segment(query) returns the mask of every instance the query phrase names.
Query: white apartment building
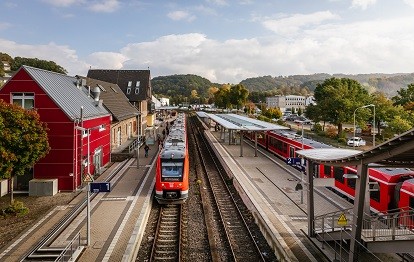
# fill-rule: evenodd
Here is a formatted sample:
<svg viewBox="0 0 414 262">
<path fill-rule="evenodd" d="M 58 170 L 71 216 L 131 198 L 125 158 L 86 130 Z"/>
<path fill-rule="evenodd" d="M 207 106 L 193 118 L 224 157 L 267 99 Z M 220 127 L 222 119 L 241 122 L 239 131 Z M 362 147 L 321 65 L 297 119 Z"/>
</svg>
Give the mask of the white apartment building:
<svg viewBox="0 0 414 262">
<path fill-rule="evenodd" d="M 313 99 L 313 97 L 309 97 L 294 95 L 290 95 L 284 96 L 276 95 L 278 96 L 266 97 L 266 106 L 269 108 L 279 108 L 283 113 L 286 109 L 290 109 L 294 108 L 296 110 L 300 108 L 304 110 L 308 104 L 312 103 Z"/>
</svg>

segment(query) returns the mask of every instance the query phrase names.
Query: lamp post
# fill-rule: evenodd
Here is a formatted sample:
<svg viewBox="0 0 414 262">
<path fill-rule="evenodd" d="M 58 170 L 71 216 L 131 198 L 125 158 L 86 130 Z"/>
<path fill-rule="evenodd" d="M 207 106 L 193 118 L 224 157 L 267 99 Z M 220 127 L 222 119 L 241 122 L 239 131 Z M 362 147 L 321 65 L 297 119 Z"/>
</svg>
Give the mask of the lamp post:
<svg viewBox="0 0 414 262">
<path fill-rule="evenodd" d="M 374 129 L 373 138 L 373 145 L 375 148 L 375 105 L 373 104 L 368 104 L 370 105 L 366 105 L 359 107 L 358 107 L 354 110 L 353 119 L 353 137 L 357 136 L 356 135 L 356 112 L 358 109 L 370 107 L 372 106 L 374 108 L 373 123 L 373 131 Z M 355 139 L 353 142 L 353 147 L 355 147 Z"/>
<path fill-rule="evenodd" d="M 137 158 L 137 169 L 139 169 L 139 157 L 140 141 L 140 124 L 141 116 L 141 112 L 138 112 L 137 115 L 137 147 L 136 151 L 138 152 L 136 152 Z"/>
<path fill-rule="evenodd" d="M 301 195 L 301 204 L 303 204 L 304 197 L 303 193 L 304 185 L 304 160 L 302 156 L 301 163 L 301 182 L 302 186 Z M 301 132 L 302 138 L 302 151 L 304 148 L 304 123 L 302 123 L 302 134 Z"/>
</svg>

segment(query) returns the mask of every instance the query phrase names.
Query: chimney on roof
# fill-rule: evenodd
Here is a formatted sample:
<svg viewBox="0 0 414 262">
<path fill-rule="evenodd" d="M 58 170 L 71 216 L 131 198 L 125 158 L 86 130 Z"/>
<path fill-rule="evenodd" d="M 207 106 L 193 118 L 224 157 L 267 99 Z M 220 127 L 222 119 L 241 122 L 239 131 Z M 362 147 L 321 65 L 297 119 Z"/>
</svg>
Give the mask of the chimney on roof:
<svg viewBox="0 0 414 262">
<path fill-rule="evenodd" d="M 99 87 L 97 86 L 95 86 L 91 91 L 93 97 L 95 102 L 98 102 L 99 100 L 100 95 L 101 91 Z"/>
</svg>

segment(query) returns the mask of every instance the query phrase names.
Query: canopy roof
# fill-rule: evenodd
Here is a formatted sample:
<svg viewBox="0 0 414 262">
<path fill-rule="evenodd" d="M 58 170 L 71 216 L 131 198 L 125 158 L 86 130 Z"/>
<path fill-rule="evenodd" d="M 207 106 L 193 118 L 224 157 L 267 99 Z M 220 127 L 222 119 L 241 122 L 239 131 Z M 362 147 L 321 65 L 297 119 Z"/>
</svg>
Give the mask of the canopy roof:
<svg viewBox="0 0 414 262">
<path fill-rule="evenodd" d="M 317 163 L 328 164 L 337 166 L 350 165 L 367 164 L 376 163 L 384 166 L 403 167 L 414 167 L 414 128 L 396 137 L 389 140 L 367 151 L 362 152 L 354 150 L 333 148 L 331 149 L 310 149 L 297 151 L 298 154 Z"/>
<path fill-rule="evenodd" d="M 290 128 L 283 126 L 266 122 L 251 118 L 235 114 L 215 114 L 205 113 L 205 116 L 211 119 L 227 129 L 235 130 L 250 131 L 260 131 L 271 130 L 286 129 Z"/>
</svg>

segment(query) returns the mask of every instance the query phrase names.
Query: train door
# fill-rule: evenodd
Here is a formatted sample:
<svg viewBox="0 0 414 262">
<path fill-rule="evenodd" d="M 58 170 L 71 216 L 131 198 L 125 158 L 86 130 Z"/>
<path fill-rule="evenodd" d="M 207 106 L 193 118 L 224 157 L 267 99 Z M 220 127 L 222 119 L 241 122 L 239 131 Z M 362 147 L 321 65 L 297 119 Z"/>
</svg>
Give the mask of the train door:
<svg viewBox="0 0 414 262">
<path fill-rule="evenodd" d="M 289 157 L 291 158 L 295 157 L 295 147 L 291 146 L 289 146 Z"/>
</svg>

